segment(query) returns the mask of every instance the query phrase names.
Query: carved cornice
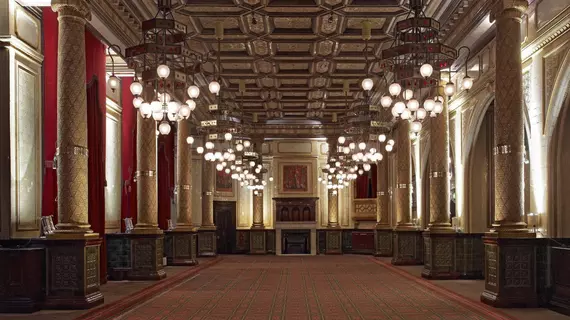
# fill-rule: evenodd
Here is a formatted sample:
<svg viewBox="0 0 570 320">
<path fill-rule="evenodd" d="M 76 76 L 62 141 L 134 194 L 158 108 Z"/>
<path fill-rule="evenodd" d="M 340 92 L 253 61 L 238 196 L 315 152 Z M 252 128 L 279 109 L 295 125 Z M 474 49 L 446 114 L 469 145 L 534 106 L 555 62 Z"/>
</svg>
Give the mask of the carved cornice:
<svg viewBox="0 0 570 320">
<path fill-rule="evenodd" d="M 91 5 L 92 13 L 98 17 L 125 46 L 131 46 L 138 43 L 141 35 L 140 30 L 140 21 L 119 1 L 100 0 L 96 1 L 90 1 Z"/>
<path fill-rule="evenodd" d="M 522 58 L 521 56 L 523 62 L 531 58 L 534 54 L 559 38 L 565 34 L 570 30 L 570 9 L 566 9 L 566 10 L 550 22 L 547 27 L 541 29 L 539 35 L 533 40 L 527 44 L 522 48 Z"/>
</svg>

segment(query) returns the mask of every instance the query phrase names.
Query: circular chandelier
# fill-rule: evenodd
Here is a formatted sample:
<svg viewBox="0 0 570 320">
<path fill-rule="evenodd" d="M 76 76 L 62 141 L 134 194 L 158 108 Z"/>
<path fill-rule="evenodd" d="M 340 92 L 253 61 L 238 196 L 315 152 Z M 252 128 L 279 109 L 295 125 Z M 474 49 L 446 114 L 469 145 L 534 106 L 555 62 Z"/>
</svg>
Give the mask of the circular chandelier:
<svg viewBox="0 0 570 320">
<path fill-rule="evenodd" d="M 452 66 L 457 59 L 461 50 L 467 49 L 467 58 L 465 64 L 465 76 L 462 82 L 463 90 L 469 90 L 473 85 L 473 79 L 467 75 L 467 63 L 469 59 L 470 51 L 468 47 L 462 47 L 458 50 L 440 43 L 438 38 L 439 34 L 440 24 L 437 20 L 425 16 L 423 0 L 409 0 L 410 11 L 405 19 L 396 23 L 394 34 L 394 41 L 390 47 L 382 51 L 380 59 L 380 67 L 385 71 L 383 77 L 387 86 L 387 91 L 380 99 L 381 106 L 390 110 L 394 118 L 411 121 L 411 132 L 418 133 L 422 127 L 422 121 L 428 117 L 435 117 L 443 111 L 444 97 L 438 94 L 437 89 L 442 86 L 441 80 L 441 71 L 449 70 L 449 80 L 444 87 L 444 94 L 450 98 L 456 93 L 456 86 L 451 80 Z M 363 24 L 363 40 L 368 41 L 371 37 L 370 23 L 366 20 Z M 363 89 L 367 92 L 371 90 L 374 84 L 372 78 L 366 77 L 361 84 Z M 387 75 L 391 75 L 393 82 L 388 85 Z"/>
<path fill-rule="evenodd" d="M 170 134 L 171 128 L 170 122 L 189 118 L 196 105 L 195 99 L 200 95 L 200 88 L 193 83 L 188 84 L 188 77 L 186 73 L 189 65 L 198 63 L 202 59 L 185 48 L 185 42 L 189 37 L 186 26 L 173 18 L 171 0 L 159 0 L 158 5 L 158 11 L 155 17 L 142 23 L 142 39 L 140 43 L 125 50 L 125 57 L 130 68 L 135 70 L 135 78 L 129 89 L 134 96 L 133 105 L 139 110 L 139 114 L 145 119 L 153 118 L 158 124 L 158 133 L 164 135 Z M 113 45 L 108 48 L 112 63 L 112 74 L 107 82 L 113 91 L 118 87 L 119 82 L 114 73 L 114 62 L 110 52 L 111 48 L 120 53 L 120 47 Z M 183 90 L 189 98 L 177 99 L 176 91 Z M 141 80 L 137 77 L 141 73 Z"/>
</svg>

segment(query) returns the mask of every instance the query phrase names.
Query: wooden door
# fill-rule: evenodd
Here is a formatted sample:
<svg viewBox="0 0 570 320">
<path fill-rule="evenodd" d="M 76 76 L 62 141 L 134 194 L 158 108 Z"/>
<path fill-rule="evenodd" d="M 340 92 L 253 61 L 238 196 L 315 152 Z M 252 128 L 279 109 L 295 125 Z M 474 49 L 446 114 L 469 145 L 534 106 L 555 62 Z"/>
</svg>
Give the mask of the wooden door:
<svg viewBox="0 0 570 320">
<path fill-rule="evenodd" d="M 236 202 L 228 202 L 214 201 L 214 222 L 217 228 L 217 250 L 218 254 L 230 254 L 235 252 L 236 246 Z"/>
</svg>

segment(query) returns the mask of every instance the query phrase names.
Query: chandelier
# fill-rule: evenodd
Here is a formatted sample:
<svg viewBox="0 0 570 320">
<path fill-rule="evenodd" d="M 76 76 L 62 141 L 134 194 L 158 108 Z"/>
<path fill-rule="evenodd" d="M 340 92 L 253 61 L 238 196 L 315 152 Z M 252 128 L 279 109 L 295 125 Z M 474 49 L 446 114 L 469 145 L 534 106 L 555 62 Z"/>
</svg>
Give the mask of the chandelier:
<svg viewBox="0 0 570 320">
<path fill-rule="evenodd" d="M 155 17 L 142 23 L 142 36 L 140 44 L 125 49 L 125 57 L 130 68 L 135 70 L 135 78 L 129 89 L 134 96 L 133 105 L 144 119 L 152 118 L 157 121 L 159 134 L 166 135 L 171 131 L 171 122 L 189 118 L 196 105 L 195 99 L 200 95 L 200 89 L 194 83 L 188 84 L 187 70 L 189 65 L 197 63 L 202 59 L 185 47 L 185 42 L 189 37 L 186 26 L 174 19 L 171 0 L 158 0 L 158 11 Z M 108 48 L 113 68 L 108 83 L 113 91 L 118 87 L 119 81 L 114 72 L 114 62 L 110 52 L 111 48 L 120 54 L 120 47 L 113 45 Z M 182 89 L 188 94 L 189 99 L 177 99 L 175 92 Z M 141 80 L 137 77 L 141 73 Z"/>
<path fill-rule="evenodd" d="M 469 59 L 470 51 L 468 47 L 462 47 L 458 50 L 440 43 L 438 39 L 440 24 L 437 20 L 425 16 L 423 9 L 423 0 L 409 0 L 410 10 L 406 18 L 396 24 L 394 32 L 394 41 L 390 47 L 382 51 L 380 61 L 380 67 L 385 71 L 383 76 L 388 92 L 380 98 L 380 105 L 386 109 L 391 108 L 391 114 L 397 119 L 407 120 L 411 122 L 411 131 L 417 133 L 422 129 L 422 121 L 428 116 L 435 117 L 443 111 L 444 97 L 437 92 L 437 88 L 441 87 L 441 71 L 449 70 L 449 80 L 444 88 L 444 92 L 450 99 L 455 93 L 456 89 L 455 85 L 451 80 L 452 66 L 461 50 L 467 49 L 467 58 L 465 64 L 465 76 L 462 82 L 463 90 L 469 90 L 473 85 L 473 79 L 467 75 L 467 63 Z M 372 79 L 367 78 L 362 81 L 362 88 L 366 91 L 370 91 L 374 85 Z M 370 39 L 370 25 L 365 22 L 363 24 L 363 37 L 366 41 Z M 390 74 L 393 82 L 388 86 L 387 74 Z"/>
</svg>

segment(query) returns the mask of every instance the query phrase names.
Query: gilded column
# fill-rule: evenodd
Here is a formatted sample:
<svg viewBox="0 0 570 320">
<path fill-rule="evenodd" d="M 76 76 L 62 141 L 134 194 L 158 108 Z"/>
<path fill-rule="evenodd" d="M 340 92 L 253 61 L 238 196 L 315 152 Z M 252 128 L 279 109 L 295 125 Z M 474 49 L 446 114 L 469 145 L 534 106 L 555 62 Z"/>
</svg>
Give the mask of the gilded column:
<svg viewBox="0 0 570 320">
<path fill-rule="evenodd" d="M 449 159 L 449 124 L 448 103 L 441 87 L 440 90 L 440 95 L 444 97 L 443 110 L 437 117 L 431 118 L 430 127 L 431 140 L 430 138 L 431 150 L 429 158 L 430 164 L 429 180 L 430 186 L 430 219 L 428 228 L 430 232 L 452 232 L 450 220 L 450 182 Z"/>
<path fill-rule="evenodd" d="M 399 265 L 410 265 L 421 264 L 423 259 L 422 250 L 422 236 L 420 231 L 412 224 L 411 209 L 411 152 L 410 129 L 410 122 L 406 120 L 400 120 L 397 130 L 396 153 L 396 202 L 397 223 L 393 233 L 393 253 L 392 264 Z"/>
<path fill-rule="evenodd" d="M 214 162 L 205 160 L 203 160 L 202 181 L 202 223 L 200 229 L 211 229 L 215 227 L 213 220 L 213 210 L 214 188 L 214 181 L 215 173 Z"/>
<path fill-rule="evenodd" d="M 156 166 L 157 158 L 157 150 L 156 123 L 154 119 L 146 119 L 137 116 L 137 143 L 136 147 L 137 153 L 137 169 L 136 173 L 137 181 L 137 223 L 134 229 L 134 233 L 151 234 L 159 234 L 163 232 L 158 226 L 157 186 Z"/>
<path fill-rule="evenodd" d="M 252 228 L 264 228 L 263 213 L 263 201 L 264 191 L 262 190 L 257 190 L 257 194 L 253 193 L 252 197 L 253 201 L 253 221 Z"/>
<path fill-rule="evenodd" d="M 529 4 L 524 0 L 502 0 L 497 2 L 493 14 L 497 24 L 496 41 L 496 67 L 495 98 L 494 139 L 495 193 L 495 221 L 493 225 L 494 231 L 502 232 L 527 231 L 526 224 L 523 220 L 524 208 L 524 166 L 523 160 L 524 146 L 524 107 L 522 99 L 522 67 L 520 46 L 521 42 L 521 18 Z"/>
<path fill-rule="evenodd" d="M 52 9 L 58 13 L 59 29 L 58 66 L 57 115 L 57 185 L 58 211 L 59 217 L 56 233 L 92 233 L 88 220 L 88 165 L 87 102 L 85 81 L 86 77 L 85 34 L 85 24 L 91 15 L 88 3 L 84 0 L 65 1 L 61 0 L 53 0 Z"/>
<path fill-rule="evenodd" d="M 412 229 L 413 227 L 411 216 L 411 197 L 410 193 L 411 181 L 411 170 L 410 166 L 411 156 L 411 143 L 409 135 L 410 129 L 410 122 L 402 120 L 398 125 L 398 128 L 396 146 L 397 152 L 396 165 L 397 169 L 396 174 L 396 211 L 397 219 L 396 230 L 407 229 Z"/>
<path fill-rule="evenodd" d="M 338 220 L 338 190 L 336 189 L 328 189 L 328 228 L 337 228 L 339 227 Z M 338 181 L 336 177 L 333 177 L 331 181 L 333 185 L 337 185 Z"/>
<path fill-rule="evenodd" d="M 537 262 L 539 258 L 536 251 L 544 245 L 530 239 L 519 238 L 533 238 L 537 235 L 529 231 L 523 219 L 524 211 L 524 165 L 523 161 L 524 145 L 524 107 L 522 97 L 521 35 L 520 30 L 523 15 L 528 7 L 527 0 L 496 0 L 490 17 L 496 21 L 496 59 L 494 140 L 495 192 L 495 219 L 492 230 L 484 236 L 485 258 L 485 289 L 481 296 L 481 301 L 494 306 L 508 308 L 523 305 L 527 307 L 537 307 L 539 300 L 537 293 Z"/>
<path fill-rule="evenodd" d="M 392 228 L 390 222 L 390 214 L 389 201 L 390 197 L 389 193 L 388 172 L 388 155 L 384 159 L 377 163 L 377 222 L 375 230 L 375 256 L 391 256 L 393 251 L 392 247 Z"/>
<path fill-rule="evenodd" d="M 191 231 L 194 229 L 192 221 L 192 146 L 186 142 L 187 137 L 190 136 L 190 120 L 183 119 L 178 122 L 177 151 L 177 184 L 178 188 L 177 199 L 177 216 L 176 231 Z"/>
</svg>

